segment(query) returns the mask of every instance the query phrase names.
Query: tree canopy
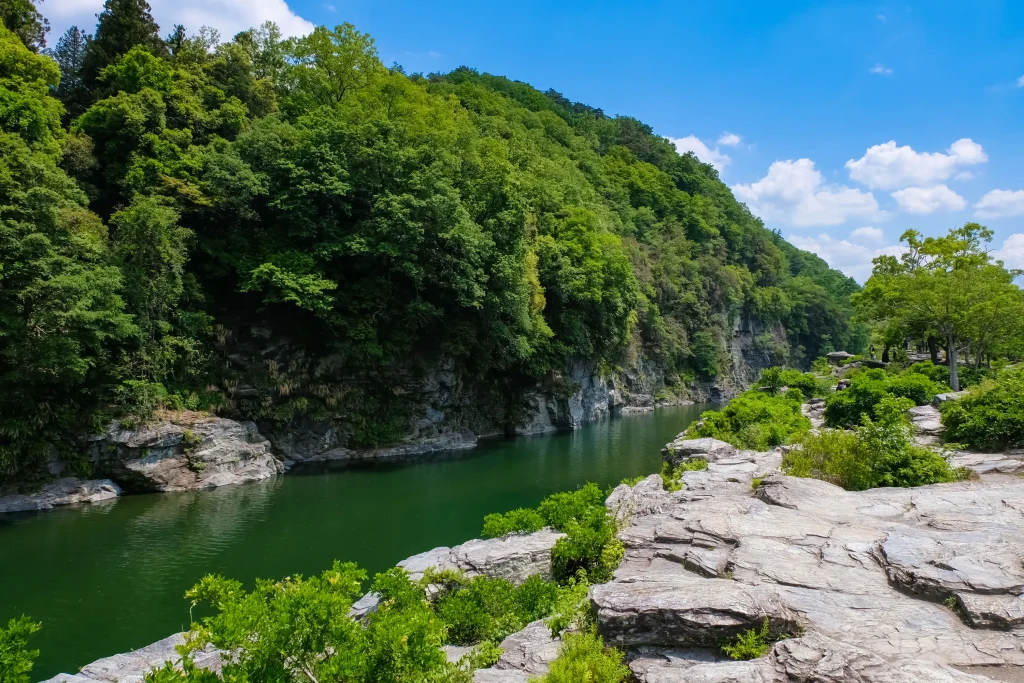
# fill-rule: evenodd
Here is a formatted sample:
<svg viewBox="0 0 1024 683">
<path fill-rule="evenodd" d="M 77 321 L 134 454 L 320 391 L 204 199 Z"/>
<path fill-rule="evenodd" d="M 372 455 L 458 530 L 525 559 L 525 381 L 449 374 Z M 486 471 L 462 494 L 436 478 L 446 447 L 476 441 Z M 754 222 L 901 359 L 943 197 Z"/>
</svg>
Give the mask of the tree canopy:
<svg viewBox="0 0 1024 683">
<path fill-rule="evenodd" d="M 732 196 L 713 169 L 630 117 L 618 117 L 519 82 L 462 67 L 448 74 L 410 75 L 380 63 L 372 38 L 347 24 L 286 40 L 270 22 L 223 41 L 214 30 L 174 27 L 165 40 L 142 0 L 107 0 L 93 36 L 73 27 L 59 40 L 51 59 L 35 54 L 8 31 L 0 55 L 0 126 L 5 153 L 3 287 L 4 360 L 0 387 L 15 416 L 31 402 L 52 407 L 52 417 L 18 418 L 0 433 L 9 473 L 39 458 L 39 443 L 66 443 L 73 428 L 160 397 L 248 418 L 287 421 L 299 415 L 344 422 L 351 445 L 372 445 L 395 439 L 409 423 L 407 399 L 396 387 L 409 372 L 451 362 L 467 385 L 504 401 L 583 358 L 613 370 L 643 358 L 655 363 L 671 385 L 731 373 L 730 342 L 737 329 L 752 329 L 764 357 L 798 364 L 839 347 L 857 349 L 865 340 L 848 299 L 857 284 L 769 230 Z M 230 326 L 241 324 L 284 330 L 305 349 L 285 367 L 237 368 L 224 355 Z M 41 307 L 57 305 L 60 322 L 40 324 Z M 239 383 L 257 391 L 234 394 Z"/>
<path fill-rule="evenodd" d="M 910 229 L 900 239 L 908 246 L 902 257 L 882 256 L 875 260 L 875 269 L 863 292 L 854 295 L 855 304 L 864 316 L 880 325 L 889 339 L 937 337 L 945 343 L 949 367 L 949 384 L 955 391 L 959 391 L 958 350 L 965 347 L 973 354 L 976 367 L 987 357 L 1020 354 L 1024 338 L 1024 292 L 1012 282 L 1022 271 L 1006 269 L 1001 262 L 994 259 L 986 248 L 992 237 L 992 231 L 976 223 L 968 223 L 940 237 L 925 237 Z"/>
</svg>

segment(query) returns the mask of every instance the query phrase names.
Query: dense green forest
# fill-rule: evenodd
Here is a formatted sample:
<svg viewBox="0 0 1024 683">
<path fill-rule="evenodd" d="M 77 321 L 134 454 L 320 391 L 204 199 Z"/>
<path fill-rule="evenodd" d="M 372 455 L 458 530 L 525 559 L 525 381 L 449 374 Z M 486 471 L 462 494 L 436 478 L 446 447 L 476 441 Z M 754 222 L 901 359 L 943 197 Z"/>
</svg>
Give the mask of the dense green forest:
<svg viewBox="0 0 1024 683">
<path fill-rule="evenodd" d="M 74 451 L 74 437 L 118 415 L 144 416 L 156 406 L 215 410 L 235 416 L 284 422 L 305 415 L 345 421 L 355 447 L 385 443 L 401 435 L 411 417 L 398 379 L 444 361 L 500 398 L 560 372 L 572 358 L 585 358 L 612 372 L 640 355 L 660 365 L 670 385 L 711 379 L 729 369 L 728 342 L 738 321 L 755 320 L 760 348 L 771 362 L 800 365 L 832 349 L 859 350 L 866 334 L 850 322 L 855 282 L 786 242 L 736 201 L 715 171 L 636 120 L 570 101 L 558 93 L 467 68 L 424 76 L 381 64 L 371 38 L 347 24 L 287 40 L 269 23 L 223 41 L 213 29 L 160 31 L 143 0 L 108 0 L 92 35 L 75 27 L 45 48 L 46 25 L 29 0 L 4 0 L 0 50 L 0 477 L 23 475 L 55 448 Z M 268 360 L 259 377 L 241 377 L 226 359 L 233 329 L 258 325 L 302 342 L 303 350 L 284 365 Z M 239 382 L 261 390 L 235 396 Z"/>
</svg>

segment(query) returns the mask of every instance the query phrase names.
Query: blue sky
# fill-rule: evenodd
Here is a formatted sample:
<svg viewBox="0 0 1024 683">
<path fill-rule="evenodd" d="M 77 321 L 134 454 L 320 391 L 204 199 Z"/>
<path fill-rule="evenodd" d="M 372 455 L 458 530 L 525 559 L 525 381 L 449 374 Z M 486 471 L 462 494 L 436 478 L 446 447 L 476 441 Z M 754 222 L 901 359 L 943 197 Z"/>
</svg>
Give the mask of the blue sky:
<svg viewBox="0 0 1024 683">
<path fill-rule="evenodd" d="M 974 219 L 994 229 L 993 249 L 1012 266 L 1024 266 L 1024 2 L 763 2 L 544 2 L 525 0 L 515 3 L 321 0 L 150 0 L 156 17 L 165 28 L 179 22 L 194 30 L 204 23 L 218 27 L 226 35 L 270 17 L 290 33 L 303 33 L 311 24 L 350 22 L 375 37 L 383 61 L 401 63 L 408 72 L 447 71 L 462 64 L 555 90 L 610 113 L 633 115 L 720 168 L 723 179 L 770 226 L 863 282 L 875 254 L 895 251 L 900 232 L 910 227 L 933 235 Z M 71 23 L 92 24 L 103 0 L 45 0 L 41 7 L 55 27 L 54 38 Z"/>
</svg>

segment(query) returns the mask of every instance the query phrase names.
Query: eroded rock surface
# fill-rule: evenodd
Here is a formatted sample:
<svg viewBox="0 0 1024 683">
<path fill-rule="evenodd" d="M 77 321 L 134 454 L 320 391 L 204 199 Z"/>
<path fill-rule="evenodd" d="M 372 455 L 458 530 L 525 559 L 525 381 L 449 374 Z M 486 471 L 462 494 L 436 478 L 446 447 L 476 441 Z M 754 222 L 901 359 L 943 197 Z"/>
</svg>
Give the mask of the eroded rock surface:
<svg viewBox="0 0 1024 683">
<path fill-rule="evenodd" d="M 921 445 L 937 445 L 940 441 L 944 428 L 941 422 L 939 410 L 933 405 L 913 407 L 908 411 L 915 434 L 915 440 Z"/>
<path fill-rule="evenodd" d="M 269 442 L 259 434 L 254 425 L 182 410 L 170 417 L 158 417 L 150 422 L 127 428 L 116 422 L 109 425 L 104 434 L 93 442 L 90 449 L 97 466 L 127 490 L 168 492 L 200 489 L 263 480 L 283 472 L 282 464 L 271 454 Z"/>
<path fill-rule="evenodd" d="M 663 458 L 675 467 L 682 463 L 696 459 L 703 459 L 709 462 L 715 462 L 735 456 L 738 451 L 736 447 L 728 443 L 712 438 L 689 438 L 683 433 L 673 441 L 666 445 L 662 451 Z"/>
<path fill-rule="evenodd" d="M 63 478 L 44 485 L 40 490 L 31 493 L 0 496 L 0 513 L 7 513 L 48 510 L 58 506 L 86 503 L 97 503 L 116 499 L 121 493 L 120 487 L 109 479 L 93 480 L 83 480 L 75 478 Z"/>
<path fill-rule="evenodd" d="M 675 493 L 659 492 L 648 479 L 632 488 L 620 486 L 608 501 L 633 515 L 620 533 L 627 555 L 611 583 L 590 589 L 600 629 L 609 642 L 630 649 L 634 673 L 643 683 L 783 681 L 945 682 L 993 680 L 979 674 L 987 666 L 1024 675 L 1024 481 L 1009 478 L 904 489 L 881 489 L 852 493 L 821 481 L 771 474 L 753 491 L 750 478 L 778 467 L 779 455 L 738 452 L 730 458 L 709 461 L 708 470 L 683 474 L 686 488 Z M 768 656 L 747 662 L 722 661 L 711 648 L 730 633 L 760 626 L 767 617 L 772 631 L 803 636 L 776 642 Z"/>
<path fill-rule="evenodd" d="M 551 549 L 564 534 L 546 528 L 531 534 L 516 534 L 494 539 L 474 539 L 459 546 L 436 548 L 403 560 L 397 565 L 407 570 L 414 580 L 418 580 L 428 568 L 461 570 L 469 576 L 484 575 L 495 578 L 502 578 L 517 584 L 536 574 L 550 581 L 551 575 Z"/>
<path fill-rule="evenodd" d="M 77 674 L 60 674 L 42 683 L 142 683 L 145 674 L 154 669 L 162 667 L 169 660 L 175 664 L 181 660 L 175 648 L 184 643 L 184 636 L 179 633 L 147 646 L 128 653 L 115 655 L 98 660 L 86 666 Z M 219 672 L 222 662 L 221 653 L 211 648 L 194 655 L 194 662 L 200 668 Z"/>
</svg>

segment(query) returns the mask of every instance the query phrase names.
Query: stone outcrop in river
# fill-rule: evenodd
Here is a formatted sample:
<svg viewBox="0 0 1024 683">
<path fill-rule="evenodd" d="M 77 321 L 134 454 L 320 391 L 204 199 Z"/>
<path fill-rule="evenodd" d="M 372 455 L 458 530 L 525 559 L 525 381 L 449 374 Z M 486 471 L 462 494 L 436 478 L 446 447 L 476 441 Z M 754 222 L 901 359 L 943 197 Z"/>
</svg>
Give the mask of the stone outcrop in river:
<svg viewBox="0 0 1024 683">
<path fill-rule="evenodd" d="M 102 435 L 93 438 L 89 450 L 98 470 L 107 474 L 128 491 L 183 491 L 256 481 L 275 476 L 283 471 L 283 465 L 270 453 L 270 443 L 256 431 L 255 425 L 187 411 L 156 415 L 153 420 L 134 426 L 111 423 Z"/>
<path fill-rule="evenodd" d="M 82 480 L 77 478 L 67 477 L 46 484 L 37 491 L 21 494 L 13 494 L 0 497 L 0 513 L 9 513 L 48 510 L 58 506 L 86 503 L 97 503 L 117 498 L 121 493 L 120 487 L 109 479 L 97 480 Z"/>
</svg>

